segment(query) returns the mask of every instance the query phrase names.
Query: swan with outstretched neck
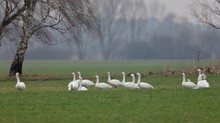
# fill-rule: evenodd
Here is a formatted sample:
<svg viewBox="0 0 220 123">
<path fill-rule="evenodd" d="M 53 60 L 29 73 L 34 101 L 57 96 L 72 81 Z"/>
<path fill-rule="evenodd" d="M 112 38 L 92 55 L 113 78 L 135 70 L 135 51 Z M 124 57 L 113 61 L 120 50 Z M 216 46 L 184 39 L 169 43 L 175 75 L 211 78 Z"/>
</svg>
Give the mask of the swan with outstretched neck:
<svg viewBox="0 0 220 123">
<path fill-rule="evenodd" d="M 87 79 L 83 79 L 82 81 L 82 85 L 86 87 L 94 86 L 95 85 L 92 81 Z M 79 72 L 77 72 L 80 79 L 80 76 L 82 79 L 81 74 L 80 72 Z"/>
<path fill-rule="evenodd" d="M 76 80 L 75 74 L 76 73 L 72 72 L 73 80 L 69 83 L 67 87 L 68 87 L 68 91 L 70 91 L 74 89 L 78 90 L 76 89 L 78 89 L 79 80 Z"/>
<path fill-rule="evenodd" d="M 138 77 L 137 83 L 140 88 L 145 89 L 154 89 L 154 87 L 148 83 L 144 82 L 141 82 L 141 74 L 139 73 L 137 73 Z"/>
<path fill-rule="evenodd" d="M 115 79 L 111 79 L 110 72 L 107 72 L 108 76 L 108 84 L 110 84 L 112 86 L 116 87 L 122 85 L 122 84 L 119 80 Z"/>
<path fill-rule="evenodd" d="M 19 75 L 20 77 L 19 73 L 16 73 L 16 76 L 17 82 L 15 86 L 18 90 L 25 90 L 26 88 L 25 83 L 20 81 Z"/>
<path fill-rule="evenodd" d="M 131 75 L 133 78 L 133 82 L 125 82 L 125 74 L 126 73 L 122 72 L 123 78 L 122 82 L 122 86 L 129 89 L 140 89 L 137 84 L 134 83 L 134 77 L 132 76 L 135 76 L 131 74 Z"/>
<path fill-rule="evenodd" d="M 95 87 L 99 89 L 111 89 L 112 87 L 112 86 L 106 83 L 100 82 L 99 81 L 99 76 L 98 75 L 94 76 L 96 77 L 96 82 Z"/>
<path fill-rule="evenodd" d="M 191 82 L 188 78 L 186 83 L 185 73 L 182 73 L 183 80 L 182 81 L 182 86 L 186 88 L 194 89 L 198 89 L 198 87 L 195 83 Z"/>
</svg>

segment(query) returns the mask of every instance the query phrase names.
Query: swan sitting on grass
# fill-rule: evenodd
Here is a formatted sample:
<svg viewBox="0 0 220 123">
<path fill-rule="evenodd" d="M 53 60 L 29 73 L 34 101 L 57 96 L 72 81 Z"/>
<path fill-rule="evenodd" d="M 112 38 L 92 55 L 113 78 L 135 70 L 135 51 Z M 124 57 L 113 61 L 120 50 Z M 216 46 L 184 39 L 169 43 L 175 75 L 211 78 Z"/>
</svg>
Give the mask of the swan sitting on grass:
<svg viewBox="0 0 220 123">
<path fill-rule="evenodd" d="M 26 86 L 25 86 L 24 82 L 20 82 L 19 75 L 20 77 L 19 73 L 16 73 L 16 76 L 17 82 L 15 86 L 18 90 L 25 90 Z"/>
<path fill-rule="evenodd" d="M 79 80 L 79 84 L 78 91 L 87 91 L 88 89 L 87 88 L 82 86 L 82 78 L 80 76 Z"/>
<path fill-rule="evenodd" d="M 76 89 L 78 89 L 79 80 L 76 80 L 75 78 L 75 74 L 76 73 L 72 72 L 73 78 L 73 80 L 69 83 L 67 87 L 68 87 L 68 91 L 70 91 L 74 89 L 78 90 Z"/>
<path fill-rule="evenodd" d="M 126 73 L 122 72 L 123 78 L 122 82 L 122 86 L 129 89 L 139 89 L 138 85 L 133 82 L 125 82 L 125 74 Z M 134 75 L 130 75 L 132 76 Z M 134 78 L 135 77 L 133 77 L 133 78 Z"/>
<path fill-rule="evenodd" d="M 139 87 L 145 89 L 153 89 L 153 86 L 147 83 L 143 82 L 141 82 L 141 75 L 142 74 L 138 73 L 137 72 L 138 78 L 137 82 Z"/>
<path fill-rule="evenodd" d="M 209 84 L 206 79 L 206 75 L 205 74 L 201 74 L 198 76 L 198 80 L 197 85 L 199 88 L 209 88 L 210 87 Z"/>
<path fill-rule="evenodd" d="M 182 86 L 186 88 L 194 89 L 198 89 L 198 87 L 195 83 L 191 82 L 188 78 L 186 83 L 185 73 L 182 73 L 183 78 L 182 82 Z"/>
<path fill-rule="evenodd" d="M 116 88 L 118 86 L 122 85 L 122 84 L 119 80 L 115 79 L 111 79 L 110 72 L 106 73 L 108 74 L 108 84 L 109 84 L 115 87 Z"/>
<path fill-rule="evenodd" d="M 98 75 L 94 76 L 96 77 L 96 82 L 95 87 L 99 89 L 111 89 L 112 87 L 112 86 L 106 83 L 102 83 L 104 82 L 100 83 L 99 80 L 99 76 Z"/>
<path fill-rule="evenodd" d="M 82 85 L 86 87 L 92 86 L 96 85 L 90 80 L 85 79 L 83 80 L 82 81 Z M 80 76 L 82 79 L 81 74 L 80 72 L 79 72 L 77 72 L 80 79 Z"/>
<path fill-rule="evenodd" d="M 201 69 L 197 69 L 198 73 L 199 72 L 197 86 L 200 88 L 209 88 L 210 87 L 209 84 L 206 79 L 206 75 L 204 74 L 202 74 Z"/>
</svg>

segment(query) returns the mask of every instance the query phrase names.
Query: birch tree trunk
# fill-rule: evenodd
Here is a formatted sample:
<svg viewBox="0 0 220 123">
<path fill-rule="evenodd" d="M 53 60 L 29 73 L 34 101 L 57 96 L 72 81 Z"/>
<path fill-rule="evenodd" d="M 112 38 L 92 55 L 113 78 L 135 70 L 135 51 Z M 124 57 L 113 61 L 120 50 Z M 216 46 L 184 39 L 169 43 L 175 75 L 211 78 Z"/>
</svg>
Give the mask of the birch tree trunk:
<svg viewBox="0 0 220 123">
<path fill-rule="evenodd" d="M 2 28 L 0 26 L 0 48 L 1 46 L 1 42 L 3 37 L 2 34 Z"/>
<path fill-rule="evenodd" d="M 31 22 L 33 19 L 33 13 L 36 3 L 35 4 L 34 0 L 30 0 L 27 2 L 29 2 L 27 6 L 27 9 L 24 15 L 23 20 L 22 30 L 21 39 L 18 45 L 17 51 L 12 62 L 10 69 L 9 75 L 10 77 L 15 75 L 16 72 L 19 72 L 22 76 L 22 68 L 25 55 L 25 53 L 28 47 L 28 42 L 31 36 L 31 32 L 32 32 L 31 28 L 32 28 Z"/>
</svg>

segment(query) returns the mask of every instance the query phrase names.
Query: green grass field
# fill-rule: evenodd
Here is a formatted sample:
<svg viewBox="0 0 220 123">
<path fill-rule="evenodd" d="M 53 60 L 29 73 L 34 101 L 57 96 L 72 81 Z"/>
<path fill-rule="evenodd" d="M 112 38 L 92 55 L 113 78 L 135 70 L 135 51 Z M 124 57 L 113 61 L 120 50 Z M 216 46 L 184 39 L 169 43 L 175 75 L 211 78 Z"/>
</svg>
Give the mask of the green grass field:
<svg viewBox="0 0 220 123">
<path fill-rule="evenodd" d="M 128 90 L 122 87 L 115 89 L 103 91 L 97 89 L 93 87 L 87 92 L 67 91 L 67 85 L 72 79 L 71 72 L 81 71 L 83 77 L 89 78 L 95 81 L 94 75 L 96 74 L 100 75 L 102 81 L 106 81 L 107 77 L 106 72 L 110 71 L 113 76 L 118 79 L 121 79 L 121 72 L 123 71 L 127 73 L 139 72 L 144 74 L 150 71 L 160 71 L 164 69 L 175 69 L 180 70 L 194 65 L 193 61 L 156 61 L 25 61 L 23 71 L 24 75 L 20 79 L 25 82 L 27 89 L 23 92 L 15 89 L 16 79 L 7 77 L 8 71 L 11 63 L 7 61 L 0 61 L 0 123 L 34 123 L 38 122 L 47 123 L 77 123 L 81 122 L 102 123 L 155 123 L 220 123 L 220 75 L 207 75 L 207 79 L 210 83 L 211 88 L 207 89 L 194 90 L 186 89 L 181 87 L 182 75 L 165 77 L 167 76 L 153 76 L 141 78 L 142 80 L 151 84 L 156 88 L 153 90 Z M 197 66 L 215 64 L 219 62 L 214 62 L 204 61 Z M 189 78 L 195 82 L 197 77 L 196 75 L 188 75 L 185 77 Z M 131 80 L 131 78 L 127 76 L 127 80 Z"/>
</svg>

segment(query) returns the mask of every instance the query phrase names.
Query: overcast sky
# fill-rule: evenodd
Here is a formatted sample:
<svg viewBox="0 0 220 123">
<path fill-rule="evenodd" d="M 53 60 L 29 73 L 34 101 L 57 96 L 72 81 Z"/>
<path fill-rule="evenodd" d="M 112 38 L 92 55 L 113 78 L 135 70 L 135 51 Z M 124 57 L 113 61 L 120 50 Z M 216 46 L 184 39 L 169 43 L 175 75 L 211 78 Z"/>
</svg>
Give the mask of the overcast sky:
<svg viewBox="0 0 220 123">
<path fill-rule="evenodd" d="M 191 2 L 193 0 L 157 0 L 161 2 L 162 2 L 166 5 L 168 10 L 178 14 L 183 15 L 187 14 L 188 10 L 189 12 L 189 8 L 188 6 Z"/>
<path fill-rule="evenodd" d="M 190 17 L 189 6 L 189 4 L 193 1 L 191 0 L 156 0 L 159 2 L 164 3 L 168 12 L 172 12 L 178 15 L 179 16 L 184 16 L 189 18 Z M 145 0 L 148 1 L 153 1 L 151 0 Z"/>
</svg>

